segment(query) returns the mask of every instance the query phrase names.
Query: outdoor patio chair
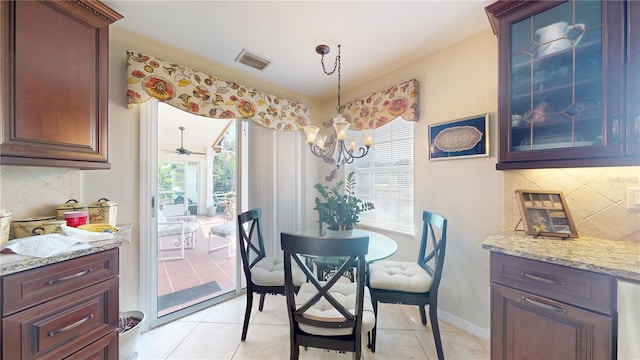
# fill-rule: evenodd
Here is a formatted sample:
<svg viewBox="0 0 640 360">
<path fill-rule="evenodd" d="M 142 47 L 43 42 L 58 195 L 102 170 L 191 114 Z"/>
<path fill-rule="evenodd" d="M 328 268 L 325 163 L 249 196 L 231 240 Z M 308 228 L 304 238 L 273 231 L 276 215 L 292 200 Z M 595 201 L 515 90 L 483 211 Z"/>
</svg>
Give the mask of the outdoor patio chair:
<svg viewBox="0 0 640 360">
<path fill-rule="evenodd" d="M 179 255 L 171 256 L 158 257 L 158 260 L 173 260 L 184 259 L 185 254 L 184 252 L 186 248 L 195 248 L 195 232 L 201 227 L 197 221 L 195 216 L 191 215 L 183 215 L 179 216 L 165 217 L 161 211 L 158 211 L 157 233 L 158 239 L 158 251 L 172 251 L 179 250 Z M 173 247 L 164 247 L 163 243 L 167 238 L 171 238 Z"/>
</svg>

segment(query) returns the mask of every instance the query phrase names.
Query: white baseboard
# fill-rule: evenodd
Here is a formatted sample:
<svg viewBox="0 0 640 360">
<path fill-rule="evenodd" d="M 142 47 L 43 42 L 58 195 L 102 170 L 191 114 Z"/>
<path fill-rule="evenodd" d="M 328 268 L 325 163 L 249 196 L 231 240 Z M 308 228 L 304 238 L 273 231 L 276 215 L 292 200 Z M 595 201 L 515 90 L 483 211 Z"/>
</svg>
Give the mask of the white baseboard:
<svg viewBox="0 0 640 360">
<path fill-rule="evenodd" d="M 438 319 L 449 324 L 466 332 L 472 335 L 488 341 L 490 338 L 490 328 L 482 328 L 474 324 L 448 313 L 438 309 Z"/>
</svg>

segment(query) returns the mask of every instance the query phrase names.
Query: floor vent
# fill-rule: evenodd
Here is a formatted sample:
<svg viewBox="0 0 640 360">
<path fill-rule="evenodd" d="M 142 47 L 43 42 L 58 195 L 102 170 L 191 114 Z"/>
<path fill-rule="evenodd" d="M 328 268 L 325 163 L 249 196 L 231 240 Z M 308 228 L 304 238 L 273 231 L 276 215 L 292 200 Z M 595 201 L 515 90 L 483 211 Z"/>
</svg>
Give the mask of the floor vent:
<svg viewBox="0 0 640 360">
<path fill-rule="evenodd" d="M 243 49 L 239 55 L 235 59 L 235 61 L 246 65 L 259 70 L 262 70 L 268 66 L 271 62 L 271 61 L 253 53 L 252 53 L 245 49 Z"/>
</svg>

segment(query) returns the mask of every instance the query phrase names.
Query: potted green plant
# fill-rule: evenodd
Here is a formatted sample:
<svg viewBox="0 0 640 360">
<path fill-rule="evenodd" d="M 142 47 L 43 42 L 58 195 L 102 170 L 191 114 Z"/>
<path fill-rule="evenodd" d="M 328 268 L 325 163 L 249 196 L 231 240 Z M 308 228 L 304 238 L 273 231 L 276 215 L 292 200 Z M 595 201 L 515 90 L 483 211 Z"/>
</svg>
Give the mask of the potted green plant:
<svg viewBox="0 0 640 360">
<path fill-rule="evenodd" d="M 314 186 L 320 194 L 322 198 L 316 197 L 314 210 L 318 211 L 320 224 L 325 223 L 328 230 L 341 231 L 347 231 L 352 230 L 354 225 L 359 222 L 359 216 L 361 212 L 368 211 L 375 208 L 371 202 L 365 202 L 355 196 L 355 177 L 353 171 L 347 175 L 346 182 L 340 180 L 332 188 L 318 183 Z M 340 190 L 344 183 L 345 190 L 343 195 Z"/>
</svg>

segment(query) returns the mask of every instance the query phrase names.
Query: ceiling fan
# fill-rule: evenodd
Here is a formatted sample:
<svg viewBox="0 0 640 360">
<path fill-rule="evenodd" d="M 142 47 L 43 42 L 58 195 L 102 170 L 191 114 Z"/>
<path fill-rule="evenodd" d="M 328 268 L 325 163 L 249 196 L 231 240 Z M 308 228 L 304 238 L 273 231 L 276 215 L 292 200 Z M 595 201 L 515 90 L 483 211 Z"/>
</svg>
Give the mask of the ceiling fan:
<svg viewBox="0 0 640 360">
<path fill-rule="evenodd" d="M 186 156 L 194 154 L 197 155 L 206 155 L 206 153 L 189 151 L 191 150 L 184 148 L 183 143 L 183 138 L 185 127 L 179 127 L 179 128 L 181 132 L 181 140 L 180 147 L 174 150 L 162 150 L 165 152 L 171 152 L 175 153 L 179 155 Z"/>
</svg>

